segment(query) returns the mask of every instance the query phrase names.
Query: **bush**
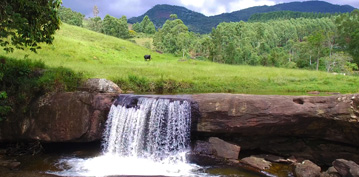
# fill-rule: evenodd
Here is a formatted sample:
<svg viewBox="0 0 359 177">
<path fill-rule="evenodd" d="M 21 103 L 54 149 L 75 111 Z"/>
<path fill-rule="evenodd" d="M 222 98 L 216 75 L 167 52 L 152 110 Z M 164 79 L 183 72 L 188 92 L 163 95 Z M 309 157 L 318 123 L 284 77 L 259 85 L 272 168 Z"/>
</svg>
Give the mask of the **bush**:
<svg viewBox="0 0 359 177">
<path fill-rule="evenodd" d="M 72 91 L 76 89 L 82 80 L 82 74 L 76 73 L 69 69 L 60 67 L 61 68 L 47 68 L 42 61 L 20 60 L 7 58 L 0 56 L 0 93 L 0 119 L 4 119 L 8 113 L 25 113 L 29 104 L 39 96 L 46 94 L 47 92 L 60 91 Z"/>
</svg>

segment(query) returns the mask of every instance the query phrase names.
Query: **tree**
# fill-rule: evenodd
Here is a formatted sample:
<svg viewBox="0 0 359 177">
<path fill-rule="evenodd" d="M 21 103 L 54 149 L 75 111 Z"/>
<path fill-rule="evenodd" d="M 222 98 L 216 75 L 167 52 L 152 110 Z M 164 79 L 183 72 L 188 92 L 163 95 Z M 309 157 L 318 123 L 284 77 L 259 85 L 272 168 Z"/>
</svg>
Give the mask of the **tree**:
<svg viewBox="0 0 359 177">
<path fill-rule="evenodd" d="M 70 8 L 60 7 L 59 10 L 59 16 L 62 22 L 69 23 L 67 24 L 78 26 L 82 26 L 83 24 L 83 18 L 86 16 L 82 14 L 71 10 Z"/>
<path fill-rule="evenodd" d="M 170 17 L 170 19 L 174 20 L 178 18 L 177 14 L 171 14 Z"/>
<path fill-rule="evenodd" d="M 359 64 L 359 14 L 359 10 L 357 9 L 356 9 L 349 14 L 344 14 L 340 16 L 336 19 L 336 22 L 340 39 L 341 46 L 346 50 L 353 56 L 354 61 L 358 66 Z"/>
<path fill-rule="evenodd" d="M 56 30 L 59 29 L 60 21 L 58 14 L 58 9 L 61 4 L 61 0 L 31 0 L 21 1 L 7 0 L 3 0 L 0 4 L 0 44 L 6 52 L 14 52 L 14 47 L 18 49 L 24 49 L 25 47 L 29 47 L 31 51 L 36 52 L 36 50 L 42 48 L 38 46 L 38 43 L 44 42 L 50 45 L 53 41 L 53 36 Z"/>
<path fill-rule="evenodd" d="M 94 31 L 98 32 L 102 32 L 102 21 L 101 17 L 95 17 L 93 18 L 89 18 L 88 21 L 87 26 L 84 26 L 87 28 Z"/>
<path fill-rule="evenodd" d="M 130 37 L 129 31 L 128 29 L 128 25 L 126 16 L 123 16 L 119 19 L 118 20 L 119 24 L 118 29 L 118 37 L 123 38 L 121 39 L 126 39 Z"/>
<path fill-rule="evenodd" d="M 95 5 L 93 9 L 93 16 L 96 18 L 98 16 L 99 12 L 99 10 L 97 6 Z"/>
<path fill-rule="evenodd" d="M 188 27 L 184 24 L 182 20 L 178 19 L 174 20 L 167 20 L 163 26 L 155 35 L 153 41 L 154 45 L 156 49 L 171 53 L 178 55 L 182 54 L 183 57 L 187 52 L 188 52 L 191 45 L 190 43 L 196 40 L 191 40 L 191 35 L 188 34 Z"/>
<path fill-rule="evenodd" d="M 321 56 L 321 54 L 320 56 L 323 46 L 323 45 L 325 41 L 325 34 L 324 36 L 323 31 L 318 31 L 314 34 L 309 36 L 308 39 L 309 44 L 316 52 L 317 61 L 316 64 L 316 68 L 317 72 L 319 68 L 319 60 Z"/>
<path fill-rule="evenodd" d="M 104 19 L 102 24 L 103 28 L 102 29 L 103 33 L 109 35 L 125 39 L 130 37 L 128 28 L 127 24 L 127 20 L 126 16 L 123 16 L 119 19 L 116 18 L 109 15 L 106 15 Z"/>
</svg>

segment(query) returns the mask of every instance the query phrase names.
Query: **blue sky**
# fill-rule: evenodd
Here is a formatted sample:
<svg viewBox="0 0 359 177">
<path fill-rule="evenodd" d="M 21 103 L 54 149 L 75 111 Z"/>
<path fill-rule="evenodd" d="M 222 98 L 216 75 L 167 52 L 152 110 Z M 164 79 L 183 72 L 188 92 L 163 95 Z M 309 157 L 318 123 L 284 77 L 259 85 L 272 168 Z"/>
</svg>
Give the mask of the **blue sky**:
<svg viewBox="0 0 359 177">
<path fill-rule="evenodd" d="M 124 15 L 128 18 L 139 16 L 143 14 L 148 10 L 157 4 L 166 4 L 182 6 L 194 11 L 199 12 L 203 14 L 208 16 L 220 14 L 222 13 L 235 11 L 243 9 L 250 7 L 264 5 L 274 5 L 280 3 L 292 2 L 296 0 L 157 0 L 153 1 L 149 0 L 63 0 L 63 6 L 68 7 L 76 11 L 84 14 L 88 17 L 93 17 L 92 10 L 95 5 L 98 6 L 100 13 L 99 15 L 103 17 L 107 14 L 117 17 Z M 359 8 L 359 0 L 325 0 L 325 1 L 333 4 L 346 5 L 350 5 L 356 8 Z"/>
</svg>

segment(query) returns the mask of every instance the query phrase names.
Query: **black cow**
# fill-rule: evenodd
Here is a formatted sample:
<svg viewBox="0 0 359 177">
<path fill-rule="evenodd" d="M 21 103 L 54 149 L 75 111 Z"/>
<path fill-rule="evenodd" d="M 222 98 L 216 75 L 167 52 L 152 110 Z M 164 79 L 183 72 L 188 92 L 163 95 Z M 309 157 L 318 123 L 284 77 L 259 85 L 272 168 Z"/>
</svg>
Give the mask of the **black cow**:
<svg viewBox="0 0 359 177">
<path fill-rule="evenodd" d="M 150 60 L 151 60 L 151 55 L 145 55 L 144 57 L 145 61 Z"/>
</svg>

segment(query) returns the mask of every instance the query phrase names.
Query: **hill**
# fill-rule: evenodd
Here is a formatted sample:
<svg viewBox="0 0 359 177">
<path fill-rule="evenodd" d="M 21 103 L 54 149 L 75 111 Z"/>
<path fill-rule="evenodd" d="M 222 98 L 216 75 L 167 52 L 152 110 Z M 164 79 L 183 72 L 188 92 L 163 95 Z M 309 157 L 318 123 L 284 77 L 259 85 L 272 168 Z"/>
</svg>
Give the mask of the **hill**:
<svg viewBox="0 0 359 177">
<path fill-rule="evenodd" d="M 259 13 L 263 13 L 277 11 L 293 11 L 304 12 L 337 13 L 344 13 L 353 11 L 355 8 L 351 6 L 347 5 L 337 5 L 331 4 L 327 2 L 321 1 L 307 1 L 303 2 L 294 2 L 279 4 L 272 6 L 258 6 L 236 11 L 229 13 L 225 13 L 218 15 L 208 17 L 200 13 L 189 10 L 183 7 L 178 6 L 166 5 L 157 5 L 152 8 L 142 15 L 138 17 L 129 18 L 128 22 L 131 23 L 141 22 L 144 16 L 148 15 L 149 17 L 154 23 L 157 28 L 162 26 L 167 19 L 169 19 L 169 14 L 175 14 L 188 26 L 191 31 L 202 33 L 208 33 L 221 22 L 233 22 L 246 21 L 254 14 Z"/>
<path fill-rule="evenodd" d="M 220 64 L 206 61 L 190 60 L 186 60 L 167 54 L 160 54 L 139 46 L 131 42 L 91 31 L 79 27 L 68 25 L 63 23 L 60 30 L 55 34 L 55 40 L 53 45 L 42 45 L 43 49 L 39 50 L 37 55 L 28 51 L 16 50 L 11 54 L 7 54 L 1 49 L 0 55 L 19 59 L 28 58 L 32 60 L 41 60 L 48 66 L 70 68 L 78 72 L 83 72 L 86 77 L 97 78 L 106 78 L 114 81 L 119 84 L 122 89 L 127 90 L 132 90 L 138 93 L 144 92 L 163 93 L 196 93 L 219 92 L 262 94 L 304 94 L 309 91 L 353 93 L 359 92 L 359 77 L 338 75 L 322 72 L 266 67 L 262 67 L 230 65 Z M 144 61 L 144 54 L 151 54 L 153 59 L 148 62 Z"/>
</svg>

